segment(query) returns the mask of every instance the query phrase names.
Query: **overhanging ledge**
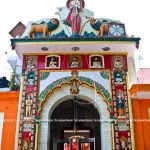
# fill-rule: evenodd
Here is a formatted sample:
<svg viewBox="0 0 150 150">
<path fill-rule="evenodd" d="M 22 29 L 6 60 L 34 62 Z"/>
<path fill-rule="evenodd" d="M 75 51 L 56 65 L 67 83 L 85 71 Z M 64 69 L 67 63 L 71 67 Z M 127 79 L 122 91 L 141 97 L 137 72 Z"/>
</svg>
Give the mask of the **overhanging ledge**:
<svg viewBox="0 0 150 150">
<path fill-rule="evenodd" d="M 93 41 L 97 42 L 101 42 L 99 41 L 104 42 L 134 42 L 138 45 L 139 45 L 139 41 L 142 39 L 138 38 L 134 38 L 118 37 L 100 37 L 98 38 L 29 38 L 15 39 L 11 39 L 11 45 L 12 47 L 16 45 L 17 43 L 34 42 L 95 42 Z"/>
<path fill-rule="evenodd" d="M 55 53 L 55 54 L 78 53 L 92 53 L 90 54 L 97 53 L 106 53 L 106 49 L 107 47 L 107 52 L 112 53 L 124 53 L 128 54 L 129 57 L 133 56 L 136 49 L 138 48 L 139 44 L 140 38 L 134 38 L 116 37 L 109 37 L 89 38 L 85 38 L 81 37 L 83 38 L 37 38 L 11 39 L 11 45 L 13 50 L 14 48 L 17 54 L 20 58 L 24 55 L 32 54 L 33 55 L 50 54 Z M 74 48 L 78 48 L 75 51 Z"/>
</svg>

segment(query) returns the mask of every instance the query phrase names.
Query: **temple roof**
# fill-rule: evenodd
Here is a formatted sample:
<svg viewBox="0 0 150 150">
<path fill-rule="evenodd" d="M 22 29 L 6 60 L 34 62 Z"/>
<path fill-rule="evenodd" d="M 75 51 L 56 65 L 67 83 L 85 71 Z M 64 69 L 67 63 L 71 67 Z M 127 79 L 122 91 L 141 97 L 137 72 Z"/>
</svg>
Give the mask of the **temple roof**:
<svg viewBox="0 0 150 150">
<path fill-rule="evenodd" d="M 115 37 L 119 38 L 126 37 L 128 38 L 125 27 L 125 24 L 120 21 L 106 18 L 95 18 L 94 16 L 94 12 L 91 11 L 85 8 L 85 4 L 84 0 L 79 0 L 77 1 L 73 0 L 69 0 L 66 2 L 66 6 L 57 8 L 57 12 L 55 12 L 55 17 L 37 20 L 38 21 L 29 21 L 29 22 L 26 28 L 23 32 L 21 36 L 21 34 L 15 36 L 17 37 L 14 38 L 22 39 L 45 38 L 52 39 L 61 38 L 66 40 L 68 38 L 75 38 L 80 39 L 82 38 L 87 40 L 87 38 L 92 39 L 90 38 L 109 37 Z M 102 39 L 104 38 L 99 38 Z"/>
<path fill-rule="evenodd" d="M 19 50 L 26 48 L 34 50 L 33 45 L 37 50 L 38 54 L 45 43 L 51 53 L 54 49 L 51 45 L 55 44 L 55 51 L 55 52 L 59 52 L 60 44 L 62 49 L 66 48 L 64 45 L 68 44 L 71 47 L 75 47 L 75 44 L 81 48 L 81 52 L 86 52 L 85 47 L 88 49 L 92 49 L 95 52 L 97 52 L 96 48 L 100 48 L 106 47 L 106 43 L 114 53 L 117 45 L 111 47 L 112 41 L 114 45 L 115 44 L 120 43 L 127 45 L 125 47 L 119 47 L 122 52 L 134 51 L 134 49 L 138 48 L 139 44 L 140 38 L 130 37 L 126 34 L 125 24 L 119 21 L 111 19 L 103 18 L 95 18 L 93 12 L 85 8 L 85 4 L 84 0 L 77 0 L 79 1 L 71 0 L 67 0 L 66 6 L 58 8 L 56 13 L 57 17 L 48 18 L 35 21 L 30 21 L 27 26 L 24 32 L 21 36 L 17 35 L 15 39 L 11 39 L 11 44 L 12 48 L 20 51 L 20 53 L 29 53 L 24 51 L 26 50 L 21 51 Z M 93 47 L 89 46 L 88 47 L 86 42 L 92 44 L 96 41 L 97 46 Z M 36 47 L 35 43 L 39 43 L 40 47 Z M 27 45 L 28 42 L 28 46 L 23 48 L 24 45 Z M 57 44 L 56 42 L 59 42 L 59 47 Z M 74 42 L 79 42 L 77 43 Z M 82 47 L 81 45 L 82 42 Z M 128 47 L 127 44 L 128 42 Z"/>
</svg>

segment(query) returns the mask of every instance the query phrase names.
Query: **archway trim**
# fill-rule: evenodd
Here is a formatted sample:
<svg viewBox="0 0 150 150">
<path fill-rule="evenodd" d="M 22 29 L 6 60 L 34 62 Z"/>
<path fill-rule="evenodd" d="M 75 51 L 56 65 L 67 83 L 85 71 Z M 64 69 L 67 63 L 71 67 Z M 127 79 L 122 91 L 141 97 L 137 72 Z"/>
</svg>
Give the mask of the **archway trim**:
<svg viewBox="0 0 150 150">
<path fill-rule="evenodd" d="M 107 104 L 107 108 L 111 113 L 112 109 L 112 99 L 111 95 L 108 90 L 107 90 L 99 83 L 89 78 L 81 76 L 78 76 L 77 79 L 80 83 L 80 84 L 87 85 L 87 86 L 95 89 L 97 93 L 102 95 L 104 99 L 104 100 Z M 63 77 L 65 78 L 61 78 L 55 81 L 50 84 L 43 90 L 39 96 L 38 103 L 38 112 L 40 113 L 41 109 L 42 111 L 42 106 L 43 104 L 46 100 L 49 95 L 53 93 L 55 89 L 59 88 L 64 85 L 69 83 L 72 78 L 73 77 Z"/>
<path fill-rule="evenodd" d="M 70 90 L 70 85 L 68 84 L 63 85 L 65 86 L 61 86 L 61 88 L 57 88 L 55 92 L 54 92 L 49 96 L 45 98 L 47 99 L 44 104 L 41 112 L 39 117 L 40 121 L 40 125 L 36 125 L 40 128 L 39 129 L 37 132 L 37 140 L 39 145 L 39 149 L 47 149 L 49 148 L 47 143 L 51 134 L 47 134 L 49 130 L 50 126 L 49 125 L 49 121 L 51 117 L 52 113 L 56 107 L 60 104 L 65 101 L 73 98 L 74 96 L 74 95 L 70 93 L 69 88 Z M 107 108 L 108 107 L 104 100 L 103 96 L 100 94 L 96 94 L 96 100 L 94 96 L 96 90 L 93 88 L 88 88 L 87 85 L 81 84 L 80 87 L 80 92 L 78 96 L 79 100 L 80 99 L 86 100 L 93 104 L 98 111 L 100 115 L 101 120 L 100 121 L 101 126 L 100 130 L 101 134 L 101 149 L 104 150 L 111 150 L 112 148 L 112 143 L 111 128 L 110 115 L 111 115 Z"/>
</svg>

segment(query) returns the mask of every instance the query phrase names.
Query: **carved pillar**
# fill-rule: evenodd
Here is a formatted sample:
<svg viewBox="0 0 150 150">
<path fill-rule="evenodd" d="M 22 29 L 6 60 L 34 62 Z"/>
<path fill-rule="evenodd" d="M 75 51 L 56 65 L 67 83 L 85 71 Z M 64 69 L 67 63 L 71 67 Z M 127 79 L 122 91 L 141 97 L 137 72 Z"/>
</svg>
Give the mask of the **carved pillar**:
<svg viewBox="0 0 150 150">
<path fill-rule="evenodd" d="M 38 86 L 38 57 L 34 56 L 26 56 L 24 60 L 24 80 L 22 83 L 22 91 L 21 102 L 19 111 L 20 115 L 19 129 L 18 136 L 18 149 L 21 150 L 34 150 L 35 148 L 35 139 L 36 133 L 35 135 L 36 127 L 36 110 L 37 104 Z"/>
<path fill-rule="evenodd" d="M 128 150 L 132 149 L 131 138 L 130 122 L 129 109 L 129 101 L 127 85 L 128 84 L 127 77 L 127 69 L 126 56 L 114 56 L 112 59 L 113 64 L 111 73 L 112 79 L 112 89 L 114 114 L 114 130 L 113 128 L 114 134 L 114 143 L 115 147 L 114 149 L 118 150 L 122 149 L 126 149 Z"/>
</svg>

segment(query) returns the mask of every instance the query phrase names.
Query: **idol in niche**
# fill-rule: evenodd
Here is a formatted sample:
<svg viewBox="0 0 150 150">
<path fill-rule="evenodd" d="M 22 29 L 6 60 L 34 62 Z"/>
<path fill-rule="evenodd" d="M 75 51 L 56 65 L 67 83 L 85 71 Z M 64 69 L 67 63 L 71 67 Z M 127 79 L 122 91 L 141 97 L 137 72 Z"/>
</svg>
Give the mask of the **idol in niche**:
<svg viewBox="0 0 150 150">
<path fill-rule="evenodd" d="M 93 55 L 88 58 L 90 58 L 89 63 L 90 61 L 90 68 L 104 68 L 104 63 L 103 56 L 99 55 Z"/>
<path fill-rule="evenodd" d="M 123 76 L 122 72 L 117 70 L 117 71 L 114 72 L 115 83 L 118 84 L 124 83 L 123 82 Z"/>
<path fill-rule="evenodd" d="M 27 69 L 32 69 L 30 70 L 37 68 L 37 58 L 35 57 L 27 57 Z"/>
<path fill-rule="evenodd" d="M 32 71 L 30 71 L 27 75 L 27 85 L 32 86 L 34 86 L 35 80 L 35 73 Z"/>
<path fill-rule="evenodd" d="M 120 138 L 120 150 L 127 150 L 128 149 L 128 145 L 127 138 L 123 136 Z"/>
<path fill-rule="evenodd" d="M 72 68 L 81 68 L 81 64 L 82 66 L 81 61 L 81 56 L 71 56 L 70 59 L 69 67 Z"/>
<path fill-rule="evenodd" d="M 125 67 L 125 63 L 124 58 L 123 56 L 114 56 L 112 59 L 113 68 L 115 68 L 119 70 L 124 68 Z"/>
<path fill-rule="evenodd" d="M 56 56 L 52 55 L 54 56 L 47 56 L 46 59 L 46 68 L 55 69 L 56 68 L 60 68 L 60 56 Z"/>
<path fill-rule="evenodd" d="M 125 113 L 124 106 L 125 108 L 125 101 L 121 94 L 119 94 L 116 99 L 116 104 L 118 111 L 119 118 L 120 117 L 124 117 Z"/>
</svg>

